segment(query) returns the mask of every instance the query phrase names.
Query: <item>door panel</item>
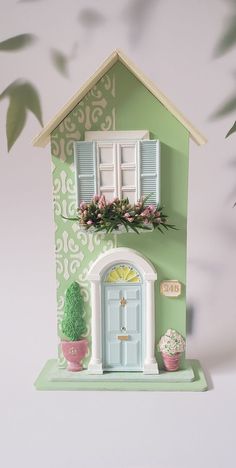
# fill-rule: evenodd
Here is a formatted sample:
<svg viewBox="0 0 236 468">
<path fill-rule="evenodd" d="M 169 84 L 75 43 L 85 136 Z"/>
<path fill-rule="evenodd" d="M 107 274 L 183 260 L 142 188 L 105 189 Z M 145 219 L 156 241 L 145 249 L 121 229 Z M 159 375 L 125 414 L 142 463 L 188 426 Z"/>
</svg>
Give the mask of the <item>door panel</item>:
<svg viewBox="0 0 236 468">
<path fill-rule="evenodd" d="M 118 285 L 104 284 L 103 307 L 103 344 L 104 368 L 108 370 L 117 371 L 141 370 L 142 364 L 142 323 L 141 316 L 142 312 L 141 308 L 142 304 L 141 285 L 123 283 Z"/>
<path fill-rule="evenodd" d="M 108 348 L 108 361 L 112 363 L 115 366 L 119 366 L 121 361 L 121 342 L 119 341 L 115 341 L 117 342 L 113 342 Z"/>
<path fill-rule="evenodd" d="M 125 325 L 127 329 L 131 333 L 139 333 L 141 332 L 140 321 L 140 305 L 138 304 L 130 304 L 128 312 L 126 309 L 125 314 Z"/>
<path fill-rule="evenodd" d="M 125 347 L 124 354 L 124 362 L 125 366 L 130 367 L 136 366 L 137 364 L 137 357 L 140 353 L 139 346 L 140 348 L 140 342 L 136 341 L 129 341 L 131 342 L 127 342 Z"/>
<path fill-rule="evenodd" d="M 110 304 L 109 311 L 107 315 L 107 331 L 117 333 L 117 330 L 120 330 L 121 326 L 121 320 L 119 308 L 119 303 L 116 302 L 118 301 L 114 301 L 110 300 Z"/>
</svg>

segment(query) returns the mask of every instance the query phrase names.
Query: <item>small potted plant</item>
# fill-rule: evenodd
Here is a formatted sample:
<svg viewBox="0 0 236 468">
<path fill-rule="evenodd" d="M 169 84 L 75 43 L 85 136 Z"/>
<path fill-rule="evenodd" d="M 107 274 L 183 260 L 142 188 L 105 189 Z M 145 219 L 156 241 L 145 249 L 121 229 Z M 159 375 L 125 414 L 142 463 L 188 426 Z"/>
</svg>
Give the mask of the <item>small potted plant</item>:
<svg viewBox="0 0 236 468">
<path fill-rule="evenodd" d="M 168 371 L 174 371 L 178 370 L 180 366 L 180 362 L 181 354 L 185 349 L 185 339 L 177 331 L 172 329 L 168 329 L 164 335 L 160 339 L 158 347 L 161 352 L 165 369 Z"/>
<path fill-rule="evenodd" d="M 88 348 L 88 340 L 82 337 L 86 331 L 86 325 L 83 316 L 83 302 L 79 285 L 77 282 L 73 282 L 69 287 L 66 292 L 63 321 L 62 319 L 62 332 L 65 339 L 61 341 L 61 346 L 63 354 L 68 363 L 67 369 L 70 371 L 81 371 L 83 368 L 81 361 L 86 355 Z"/>
</svg>

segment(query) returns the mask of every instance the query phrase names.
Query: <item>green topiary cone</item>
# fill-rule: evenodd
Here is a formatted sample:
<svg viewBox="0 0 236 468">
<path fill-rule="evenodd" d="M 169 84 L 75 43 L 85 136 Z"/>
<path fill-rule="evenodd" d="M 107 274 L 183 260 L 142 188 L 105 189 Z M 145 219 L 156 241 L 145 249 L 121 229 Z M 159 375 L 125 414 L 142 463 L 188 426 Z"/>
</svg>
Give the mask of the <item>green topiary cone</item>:
<svg viewBox="0 0 236 468">
<path fill-rule="evenodd" d="M 69 287 L 66 292 L 64 311 L 64 314 L 62 322 L 62 332 L 66 337 L 70 341 L 76 341 L 80 340 L 82 336 L 86 331 L 86 325 L 85 321 L 83 317 L 83 301 L 79 284 L 77 282 L 73 282 Z"/>
</svg>

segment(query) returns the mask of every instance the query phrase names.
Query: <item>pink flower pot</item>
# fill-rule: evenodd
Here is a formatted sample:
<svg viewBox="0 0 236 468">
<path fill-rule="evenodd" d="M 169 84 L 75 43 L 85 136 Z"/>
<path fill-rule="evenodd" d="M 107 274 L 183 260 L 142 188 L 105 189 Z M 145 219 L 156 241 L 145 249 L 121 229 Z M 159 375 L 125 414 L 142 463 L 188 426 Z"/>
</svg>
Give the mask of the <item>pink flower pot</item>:
<svg viewBox="0 0 236 468">
<path fill-rule="evenodd" d="M 62 351 L 64 356 L 67 361 L 68 365 L 67 364 L 67 369 L 74 372 L 81 371 L 83 368 L 81 361 L 85 356 L 88 350 L 88 343 L 87 339 L 81 339 L 83 340 L 75 341 L 62 341 L 61 344 Z"/>
<path fill-rule="evenodd" d="M 162 352 L 162 356 L 165 369 L 168 371 L 176 371 L 179 369 L 180 365 L 180 363 L 181 353 L 177 353 L 174 355 L 169 355 L 165 353 Z"/>
</svg>

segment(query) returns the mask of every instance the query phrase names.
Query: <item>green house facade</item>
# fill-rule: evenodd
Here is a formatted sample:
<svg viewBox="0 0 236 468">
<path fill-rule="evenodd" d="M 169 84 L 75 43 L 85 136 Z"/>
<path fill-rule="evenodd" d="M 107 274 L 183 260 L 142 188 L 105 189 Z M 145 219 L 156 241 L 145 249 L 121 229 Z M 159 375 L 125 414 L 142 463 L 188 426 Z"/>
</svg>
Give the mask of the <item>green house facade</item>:
<svg viewBox="0 0 236 468">
<path fill-rule="evenodd" d="M 54 364 L 54 374 L 66 376 L 66 361 L 61 350 L 61 327 L 67 289 L 74 281 L 80 285 L 84 306 L 84 316 L 86 323 L 86 332 L 84 336 L 88 341 L 88 350 L 83 362 L 89 379 L 109 372 L 118 380 L 119 371 L 123 375 L 138 372 L 157 380 L 161 376 L 162 358 L 156 346 L 161 336 L 169 329 L 175 329 L 186 338 L 186 262 L 189 141 L 190 137 L 198 144 L 204 144 L 206 140 L 176 109 L 164 95 L 119 51 L 115 51 L 70 101 L 42 131 L 34 140 L 35 146 L 45 146 L 49 141 L 51 146 L 55 231 L 55 248 L 57 287 L 58 360 Z M 130 196 L 133 202 L 150 192 L 151 203 L 161 204 L 168 215 L 168 221 L 178 228 L 162 234 L 159 230 L 137 234 L 133 231 L 109 234 L 82 229 L 77 221 L 68 219 L 74 217 L 80 202 L 88 202 L 96 194 L 113 198 L 118 195 L 121 199 Z M 78 372 L 77 383 L 75 372 L 72 377 L 64 377 L 63 387 L 77 385 L 83 374 Z M 87 389 L 95 385 L 92 380 L 87 383 Z M 173 291 L 173 285 L 177 284 L 176 294 L 167 293 Z M 187 372 L 183 363 L 183 372 Z"/>
</svg>

